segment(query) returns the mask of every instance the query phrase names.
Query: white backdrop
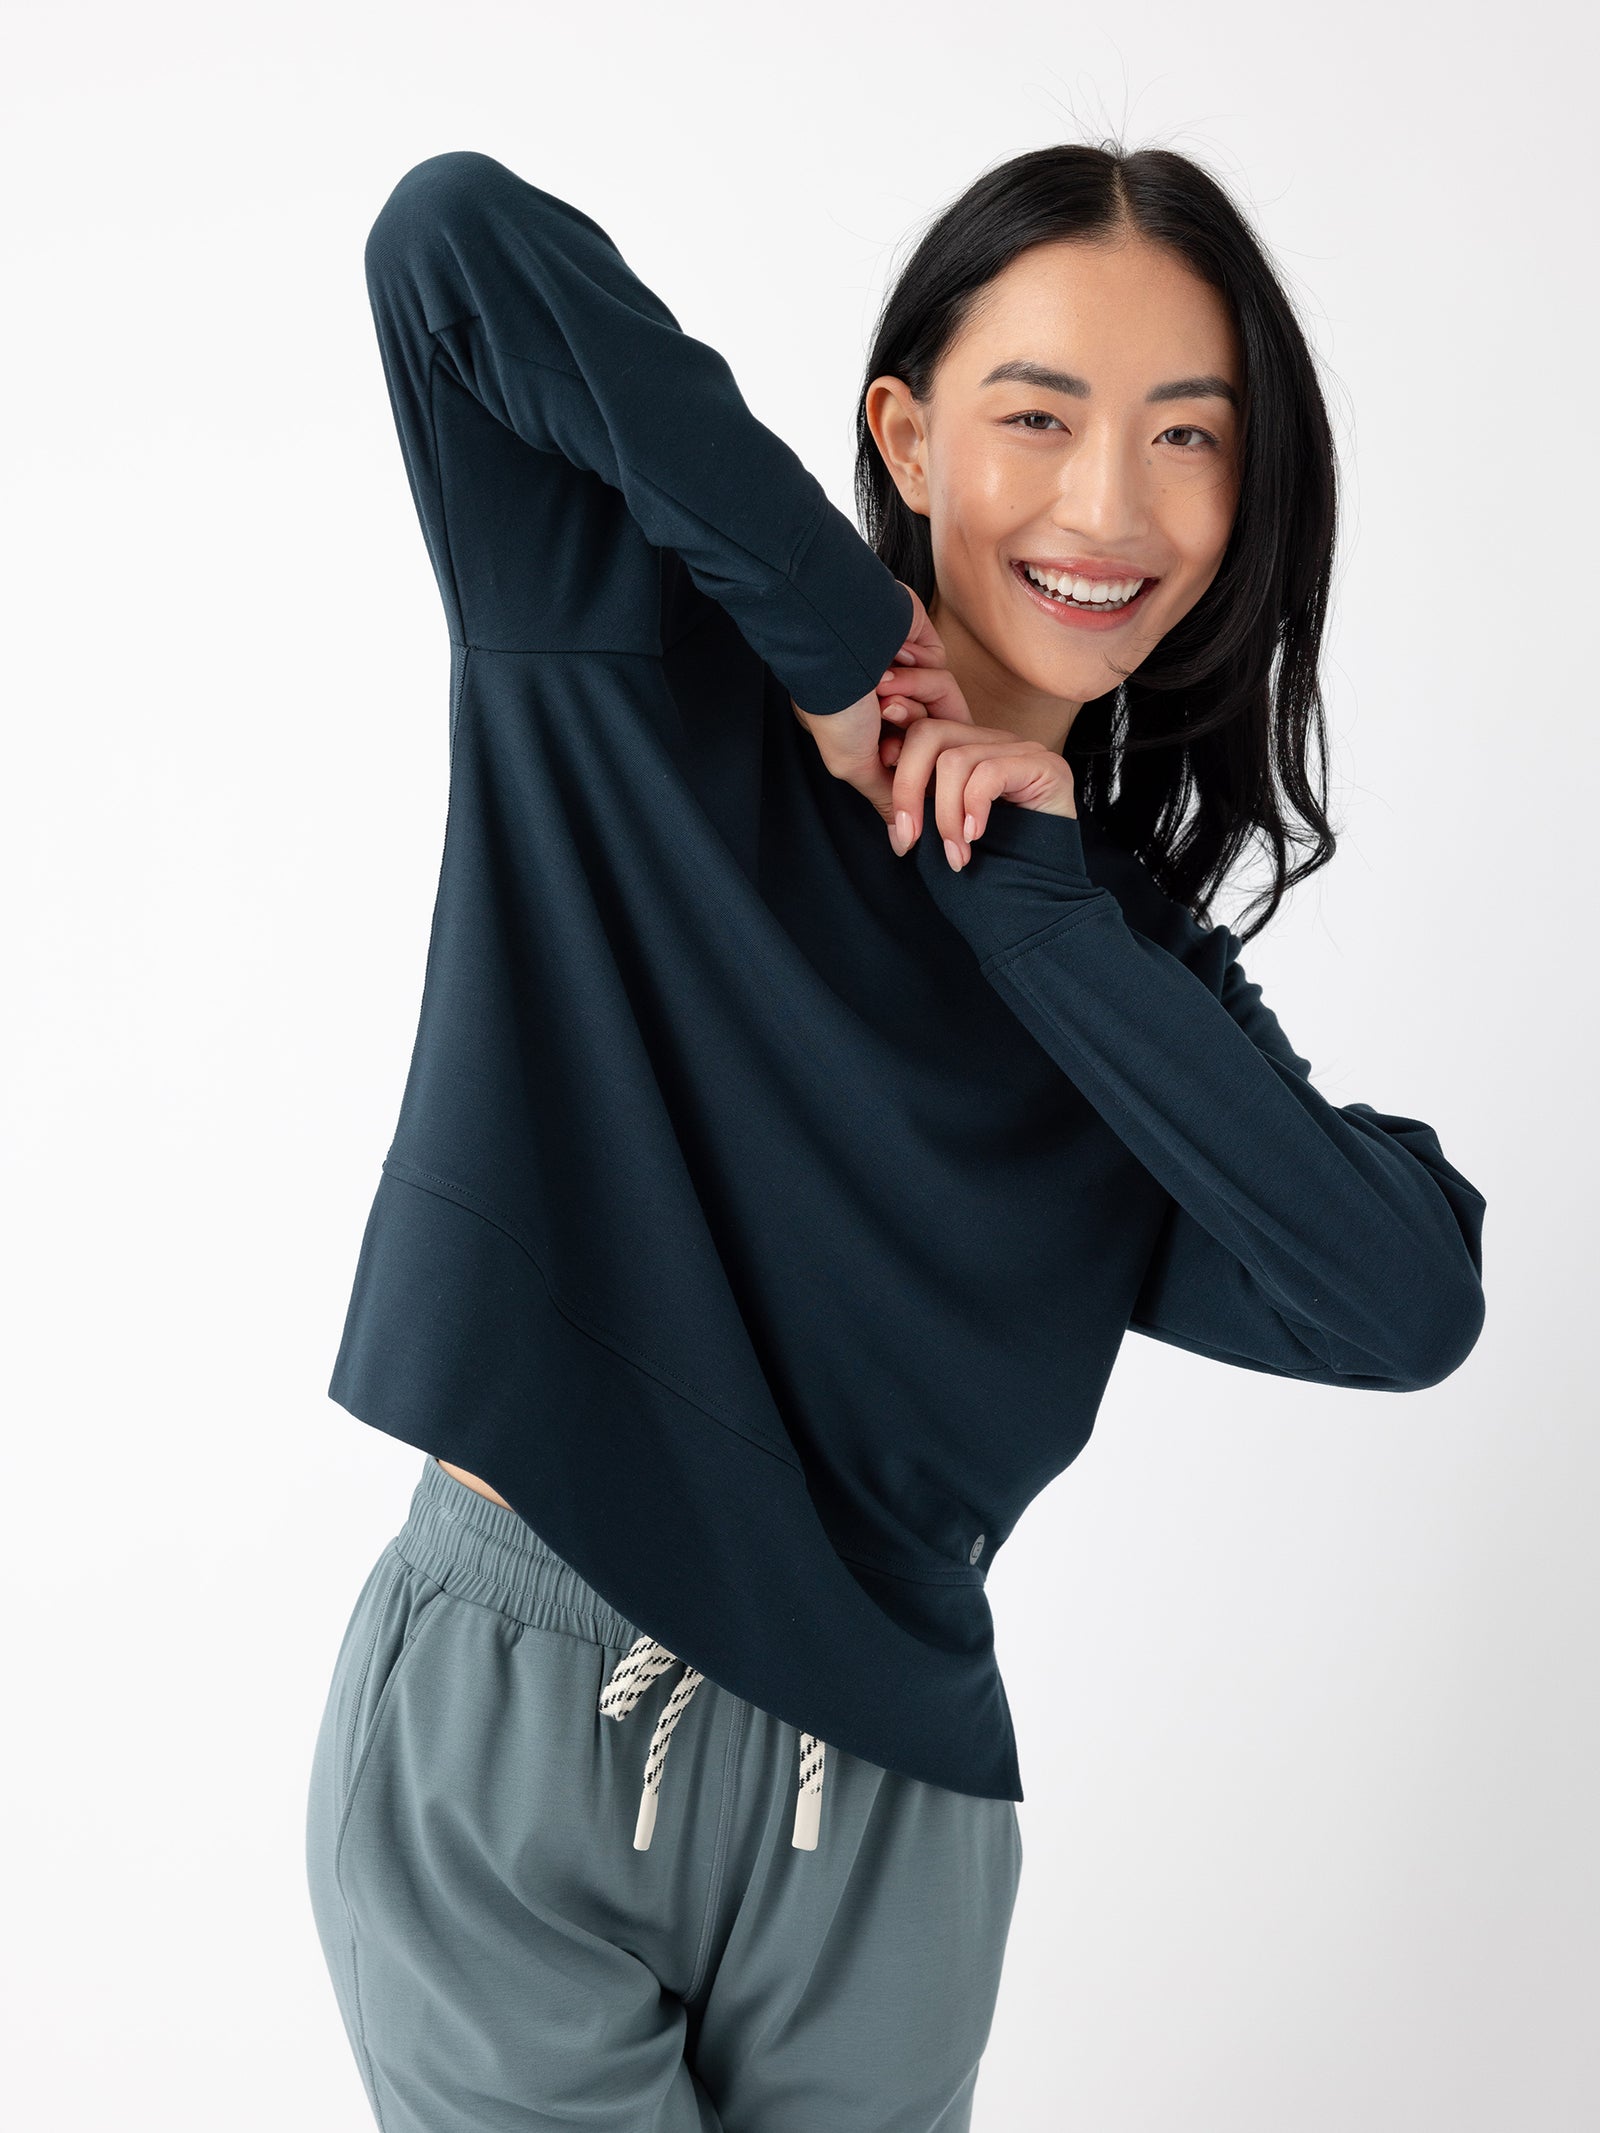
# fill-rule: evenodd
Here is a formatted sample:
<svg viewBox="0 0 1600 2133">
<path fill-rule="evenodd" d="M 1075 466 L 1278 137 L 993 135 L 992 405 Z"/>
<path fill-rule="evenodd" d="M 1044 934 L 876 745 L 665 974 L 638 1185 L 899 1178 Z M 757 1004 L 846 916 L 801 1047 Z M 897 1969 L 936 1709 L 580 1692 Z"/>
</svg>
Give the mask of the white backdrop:
<svg viewBox="0 0 1600 2133">
<path fill-rule="evenodd" d="M 302 1862 L 305 1774 L 337 1643 L 366 1568 L 402 1518 L 422 1455 L 360 1424 L 325 1396 L 365 1214 L 394 1122 L 415 1025 L 446 804 L 447 638 L 391 423 L 361 274 L 364 234 L 393 181 L 423 155 L 471 146 L 587 208 L 849 510 L 850 417 L 873 306 L 925 220 L 985 167 L 1029 146 L 1108 133 L 1197 155 L 1255 215 L 1309 321 L 1338 427 L 1348 500 L 1328 669 L 1340 855 L 1245 954 L 1325 1094 L 1425 1118 L 1486 1198 L 1487 1330 L 1455 1378 L 1408 1397 L 1298 1386 L 1128 1340 L 1090 1446 L 1011 1538 L 988 1585 L 1023 1758 L 1025 1872 L 975 2118 L 979 2133 L 1561 2133 L 1597 2122 L 1595 1199 L 1591 903 L 1595 196 L 1581 148 L 1597 51 L 1578 8 L 1355 4 L 1299 22 L 1274 3 L 1034 13 L 946 5 L 654 6 L 10 4 L 3 97 L 5 361 L 5 1433 L 7 2105 L 17 2125 L 129 2133 L 357 2133 L 371 2123 L 313 1931 Z"/>
</svg>

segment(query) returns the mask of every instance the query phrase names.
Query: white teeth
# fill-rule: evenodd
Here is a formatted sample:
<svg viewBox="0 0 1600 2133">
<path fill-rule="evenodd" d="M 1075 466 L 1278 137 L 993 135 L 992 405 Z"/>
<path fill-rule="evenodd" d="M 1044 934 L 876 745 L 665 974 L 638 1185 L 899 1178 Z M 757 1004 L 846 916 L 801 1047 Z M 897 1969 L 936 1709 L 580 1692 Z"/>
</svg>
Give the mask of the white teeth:
<svg viewBox="0 0 1600 2133">
<path fill-rule="evenodd" d="M 1081 606 L 1123 606 L 1136 595 L 1146 581 L 1142 578 L 1114 581 L 1086 578 L 1038 568 L 1025 562 L 1022 567 L 1029 579 L 1051 595 Z"/>
</svg>

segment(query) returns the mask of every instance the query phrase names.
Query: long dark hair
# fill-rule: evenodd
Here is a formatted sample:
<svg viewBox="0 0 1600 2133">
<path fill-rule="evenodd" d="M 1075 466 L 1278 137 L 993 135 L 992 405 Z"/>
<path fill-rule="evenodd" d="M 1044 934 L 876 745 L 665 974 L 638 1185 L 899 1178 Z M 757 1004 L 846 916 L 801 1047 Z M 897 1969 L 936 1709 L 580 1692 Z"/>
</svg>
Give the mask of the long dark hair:
<svg viewBox="0 0 1600 2133">
<path fill-rule="evenodd" d="M 983 288 L 1017 256 L 1039 242 L 1139 235 L 1176 252 L 1231 308 L 1243 361 L 1239 503 L 1228 546 L 1213 584 L 1129 678 L 1080 709 L 1065 747 L 1080 809 L 1140 856 L 1162 889 L 1206 923 L 1212 897 L 1253 835 L 1272 853 L 1272 882 L 1248 907 L 1267 906 L 1254 923 L 1233 928 L 1246 941 L 1272 918 L 1288 888 L 1331 860 L 1336 843 L 1325 812 L 1328 762 L 1318 663 L 1332 575 L 1338 462 L 1314 359 L 1291 302 L 1260 242 L 1221 185 L 1199 165 L 1174 151 L 1068 143 L 1023 153 L 982 175 L 927 228 L 884 302 L 875 330 L 856 416 L 855 497 L 866 537 L 889 569 L 930 605 L 936 589 L 928 520 L 905 505 L 884 463 L 866 418 L 866 386 L 880 374 L 899 376 L 919 400 L 930 395 L 937 366 Z M 1297 865 L 1288 863 L 1291 844 L 1309 848 Z"/>
</svg>

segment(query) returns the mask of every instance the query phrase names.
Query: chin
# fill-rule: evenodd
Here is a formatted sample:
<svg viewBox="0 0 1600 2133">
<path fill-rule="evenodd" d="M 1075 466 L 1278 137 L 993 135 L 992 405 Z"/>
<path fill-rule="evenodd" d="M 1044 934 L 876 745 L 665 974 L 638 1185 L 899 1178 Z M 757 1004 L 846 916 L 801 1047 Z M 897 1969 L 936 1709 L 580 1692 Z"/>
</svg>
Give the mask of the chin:
<svg viewBox="0 0 1600 2133">
<path fill-rule="evenodd" d="M 1030 647 L 1031 657 L 1025 666 L 1014 669 L 1026 685 L 1050 696 L 1076 703 L 1086 702 L 1115 688 L 1120 677 L 1101 661 L 1066 660 L 1040 662 L 1036 647 Z"/>
</svg>

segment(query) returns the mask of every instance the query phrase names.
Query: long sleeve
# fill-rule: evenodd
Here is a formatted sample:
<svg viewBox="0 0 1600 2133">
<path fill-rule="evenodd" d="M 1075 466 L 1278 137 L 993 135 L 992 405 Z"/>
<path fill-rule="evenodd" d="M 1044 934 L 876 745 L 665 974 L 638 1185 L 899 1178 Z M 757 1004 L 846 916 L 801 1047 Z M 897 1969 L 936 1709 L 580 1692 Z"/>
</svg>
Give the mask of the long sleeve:
<svg viewBox="0 0 1600 2133">
<path fill-rule="evenodd" d="M 911 598 L 788 446 L 751 413 L 724 358 L 682 329 L 592 218 L 480 152 L 456 151 L 429 157 L 402 176 L 376 218 L 365 247 L 366 280 L 410 479 L 455 637 L 510 650 L 660 650 L 657 551 L 672 549 L 807 713 L 833 713 L 865 695 L 896 653 L 911 624 Z"/>
<path fill-rule="evenodd" d="M 1170 946 L 1130 924 L 1117 896 L 1090 876 L 1080 822 L 998 802 L 966 868 L 953 872 L 928 824 L 917 846 L 919 871 L 947 918 L 965 935 L 988 979 L 1022 1023 L 1172 1198 L 1129 1322 L 1136 1331 L 1235 1365 L 1322 1383 L 1400 1391 L 1435 1385 L 1467 1358 L 1483 1325 L 1481 1236 L 1486 1200 L 1446 1158 L 1430 1126 L 1359 1103 L 1328 1103 L 1239 962 L 1239 940 L 1226 926 L 1203 928 L 1141 873 Z"/>
</svg>

